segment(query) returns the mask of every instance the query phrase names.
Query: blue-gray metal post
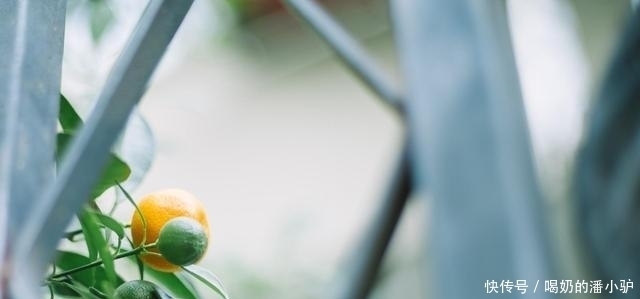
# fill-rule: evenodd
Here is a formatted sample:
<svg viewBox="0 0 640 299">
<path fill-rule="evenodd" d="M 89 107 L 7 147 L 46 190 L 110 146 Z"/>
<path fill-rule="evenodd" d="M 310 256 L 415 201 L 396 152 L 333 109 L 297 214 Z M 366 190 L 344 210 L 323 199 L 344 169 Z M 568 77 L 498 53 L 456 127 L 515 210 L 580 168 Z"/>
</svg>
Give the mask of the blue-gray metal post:
<svg viewBox="0 0 640 299">
<path fill-rule="evenodd" d="M 638 201 L 640 197 L 638 182 L 640 175 L 640 107 L 638 99 L 640 95 L 640 77 L 637 72 L 640 67 L 640 15 L 633 13 L 619 38 L 619 42 L 603 79 L 599 93 L 590 107 L 589 120 L 585 128 L 583 144 L 579 150 L 575 163 L 574 177 L 572 195 L 576 210 L 576 216 L 580 229 L 581 245 L 587 256 L 594 276 L 604 281 L 614 280 L 616 284 L 622 279 L 634 282 L 640 280 L 640 257 L 636 248 L 640 241 L 640 237 L 636 232 L 638 225 Z M 618 292 L 607 294 L 607 298 L 627 298 L 633 290 L 628 293 Z"/>
<path fill-rule="evenodd" d="M 22 265 L 9 262 L 16 253 L 13 240 L 24 234 L 23 226 L 33 218 L 27 214 L 38 208 L 35 199 L 40 195 L 43 188 L 52 181 L 54 173 L 55 133 L 58 107 L 65 22 L 66 0 L 5 0 L 0 3 L 0 253 L 0 298 L 5 298 L 7 294 L 8 273 L 11 266 L 15 268 Z"/>
<path fill-rule="evenodd" d="M 14 262 L 22 266 L 11 271 L 11 292 L 14 298 L 37 298 L 41 296 L 39 286 L 49 263 L 53 260 L 58 243 L 72 217 L 85 203 L 105 164 L 114 142 L 120 134 L 131 112 L 142 96 L 151 75 L 157 65 L 191 5 L 192 0 L 151 0 L 144 12 L 125 48 L 115 64 L 98 98 L 97 104 L 92 113 L 70 146 L 59 170 L 56 182 L 45 189 L 43 196 L 36 201 L 38 208 L 29 211 L 30 217 L 17 241 L 17 250 Z"/>
<path fill-rule="evenodd" d="M 554 295 L 544 291 L 544 279 L 554 279 L 543 210 L 543 201 L 535 175 L 530 142 L 509 33 L 505 1 L 449 0 L 394 0 L 392 6 L 398 45 L 408 90 L 405 103 L 412 146 L 416 188 L 424 189 L 428 177 L 428 189 L 433 200 L 430 212 L 429 250 L 433 273 L 434 298 L 494 298 L 496 294 L 487 294 L 486 281 L 510 280 L 515 285 L 518 280 L 526 280 L 526 298 L 550 298 Z M 514 287 L 511 294 L 504 294 L 499 298 L 521 298 L 520 291 Z"/>
</svg>

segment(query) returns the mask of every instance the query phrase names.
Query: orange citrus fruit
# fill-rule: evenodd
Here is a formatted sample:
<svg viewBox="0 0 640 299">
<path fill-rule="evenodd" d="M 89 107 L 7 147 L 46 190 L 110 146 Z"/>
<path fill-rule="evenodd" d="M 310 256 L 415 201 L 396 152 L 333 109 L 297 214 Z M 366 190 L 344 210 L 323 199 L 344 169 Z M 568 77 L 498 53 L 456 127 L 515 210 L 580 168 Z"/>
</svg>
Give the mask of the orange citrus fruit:
<svg viewBox="0 0 640 299">
<path fill-rule="evenodd" d="M 204 208 L 202 204 L 195 196 L 188 192 L 180 189 L 168 189 L 151 193 L 143 197 L 137 204 L 140 211 L 146 221 L 146 237 L 145 244 L 153 243 L 157 241 L 161 230 L 167 222 L 177 217 L 187 217 L 196 221 L 201 224 L 208 240 L 210 235 L 207 216 Z M 156 270 L 166 272 L 174 272 L 180 270 L 179 266 L 171 263 L 161 256 L 156 254 L 143 254 L 140 256 L 144 263 Z M 136 247 L 141 245 L 145 236 L 144 224 L 140 215 L 137 211 L 134 211 L 131 223 L 131 232 L 134 244 Z M 157 248 L 152 248 L 148 250 L 157 253 L 159 252 Z"/>
</svg>

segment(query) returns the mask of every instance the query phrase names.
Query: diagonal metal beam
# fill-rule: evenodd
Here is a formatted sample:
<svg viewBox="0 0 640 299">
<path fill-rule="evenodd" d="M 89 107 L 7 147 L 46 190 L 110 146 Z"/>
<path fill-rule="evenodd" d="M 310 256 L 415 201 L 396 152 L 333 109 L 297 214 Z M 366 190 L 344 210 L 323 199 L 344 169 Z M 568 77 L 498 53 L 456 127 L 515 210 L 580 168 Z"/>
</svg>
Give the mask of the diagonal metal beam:
<svg viewBox="0 0 640 299">
<path fill-rule="evenodd" d="M 54 171 L 55 133 L 63 47 L 66 0 L 41 1 L 37 0 L 5 0 L 0 3 L 0 62 L 0 273 L 7 273 L 10 266 L 9 262 L 15 249 L 10 241 L 23 234 L 22 226 L 31 219 L 28 214 L 37 207 L 35 201 L 43 185 L 47 185 L 52 179 Z M 0 299 L 7 296 L 7 275 L 0 275 Z"/>
<path fill-rule="evenodd" d="M 331 298 L 344 299 L 366 299 L 374 284 L 384 256 L 413 188 L 410 176 L 410 157 L 408 152 L 409 148 L 405 143 L 395 164 L 390 179 L 382 196 L 382 200 L 363 237 L 352 253 L 350 263 L 345 265 L 348 270 L 344 271 L 345 275 L 340 277 L 336 288 L 337 294 Z"/>
<path fill-rule="evenodd" d="M 538 282 L 553 276 L 552 261 L 541 195 L 533 166 L 530 142 L 509 33 L 505 1 L 447 0 L 394 0 L 392 6 L 399 50 L 408 88 L 406 104 L 410 137 L 413 143 L 416 188 L 424 188 L 428 177 L 429 190 L 433 200 L 430 209 L 430 259 L 434 266 L 434 298 L 494 298 L 485 288 L 486 280 L 526 280 L 528 287 L 526 296 L 530 298 L 551 298 L 555 295 L 534 289 Z M 519 298 L 522 294 L 515 292 L 510 294 L 501 294 L 500 298 Z"/>
<path fill-rule="evenodd" d="M 377 274 L 390 241 L 412 189 L 412 182 L 409 159 L 409 146 L 405 143 L 395 165 L 381 202 L 364 235 L 352 253 L 352 261 L 347 265 L 348 269 L 344 277 L 340 277 L 334 298 L 343 299 L 365 299 L 373 287 Z M 401 115 L 405 113 L 401 93 L 392 83 L 363 47 L 325 11 L 314 0 L 283 0 L 285 4 L 311 27 L 331 48 L 348 68 L 387 105 Z"/>
<path fill-rule="evenodd" d="M 374 284 L 378 271 L 387 248 L 412 189 L 409 162 L 408 146 L 405 144 L 395 166 L 390 180 L 379 207 L 362 239 L 352 253 L 352 262 L 347 265 L 349 270 L 340 280 L 339 285 L 336 289 L 335 298 L 344 299 L 363 299 L 367 297 Z M 327 43 L 349 69 L 386 104 L 400 114 L 404 113 L 401 94 L 371 57 L 359 43 L 313 0 L 284 0 L 285 4 L 312 27 L 317 34 Z"/>
<path fill-rule="evenodd" d="M 192 0 L 151 0 L 138 23 L 128 43 L 115 64 L 99 97 L 93 112 L 71 145 L 60 169 L 57 181 L 46 189 L 44 195 L 37 203 L 38 209 L 32 210 L 30 219 L 18 241 L 18 250 L 15 262 L 21 266 L 12 272 L 13 281 L 11 287 L 14 298 L 38 298 L 40 280 L 43 276 L 49 263 L 54 259 L 56 247 L 64 230 L 73 216 L 87 200 L 93 186 L 97 181 L 106 162 L 112 146 L 126 122 L 132 110 L 142 96 L 148 81 L 192 3 Z"/>
<path fill-rule="evenodd" d="M 351 71 L 369 88 L 395 110 L 402 112 L 401 92 L 392 84 L 392 80 L 388 78 L 363 47 L 325 11 L 314 0 L 282 0 L 286 5 L 309 25 L 331 48 Z"/>
</svg>

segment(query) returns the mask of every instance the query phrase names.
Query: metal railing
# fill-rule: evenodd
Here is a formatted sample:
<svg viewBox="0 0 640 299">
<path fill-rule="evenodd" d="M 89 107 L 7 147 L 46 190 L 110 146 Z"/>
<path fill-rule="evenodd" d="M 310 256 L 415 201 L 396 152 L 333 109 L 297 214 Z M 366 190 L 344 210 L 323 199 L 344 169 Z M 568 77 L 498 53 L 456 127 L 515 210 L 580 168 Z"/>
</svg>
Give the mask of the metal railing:
<svg viewBox="0 0 640 299">
<path fill-rule="evenodd" d="M 3 271 L 9 271 L 8 282 L 3 283 L 9 288 L 9 298 L 40 298 L 39 285 L 48 265 L 54 257 L 58 243 L 73 215 L 81 208 L 107 161 L 110 149 L 122 130 L 132 110 L 144 93 L 148 80 L 192 4 L 192 0 L 151 0 L 146 8 L 122 53 L 116 62 L 98 98 L 96 106 L 77 136 L 72 142 L 60 168 L 55 183 L 51 179 L 38 181 L 31 189 L 32 194 L 15 194 L 23 176 L 9 181 L 3 176 L 2 182 L 10 184 L 7 189 L 11 195 L 2 201 L 12 207 L 22 204 L 22 213 L 29 213 L 29 217 L 22 217 L 21 230 L 9 247 L 9 255 L 2 267 Z M 32 56 L 41 55 L 50 48 L 55 48 L 51 63 L 56 66 L 52 71 L 33 61 L 24 64 L 32 73 L 18 71 L 0 76 L 24 84 L 22 94 L 9 92 L 9 103 L 17 103 L 7 109 L 6 114 L 24 121 L 44 121 L 42 117 L 34 116 L 27 118 L 20 114 L 21 99 L 26 98 L 34 101 L 31 111 L 48 110 L 47 124 L 29 128 L 38 134 L 41 130 L 50 131 L 50 139 L 55 135 L 57 106 L 60 82 L 61 49 L 65 9 L 64 1 L 17 1 L 9 1 L 17 7 L 15 35 L 8 39 L 14 42 L 14 57 L 30 55 L 30 51 L 38 51 Z M 27 158 L 44 160 L 40 166 L 25 169 L 24 179 L 31 177 L 31 172 L 53 177 L 53 138 L 46 148 L 38 144 L 32 144 L 35 154 Z M 25 143 L 17 139 L 5 141 L 3 167 L 27 167 L 11 155 L 23 154 L 19 145 Z M 17 122 L 7 117 L 8 123 L 2 136 L 11 136 L 22 128 L 11 128 Z M 46 94 L 30 96 L 32 90 L 38 90 L 39 84 L 51 85 Z M 42 17 L 51 18 L 51 26 L 43 26 L 42 20 L 31 14 L 42 12 Z M 43 40 L 37 39 L 52 32 L 57 31 L 59 35 Z M 37 76 L 35 72 L 47 74 L 45 79 Z M 21 175 L 10 168 L 9 175 Z M 21 267 L 10 267 L 8 261 Z M 38 31 L 42 34 L 30 34 L 30 31 Z M 41 102 L 51 107 L 39 107 Z"/>
<path fill-rule="evenodd" d="M 549 279 L 554 272 L 540 190 L 534 172 L 529 137 L 510 38 L 505 1 L 447 0 L 391 0 L 393 26 L 407 89 L 400 93 L 359 43 L 312 0 L 285 0 L 285 4 L 320 35 L 355 75 L 405 121 L 407 135 L 379 208 L 355 250 L 354 258 L 334 299 L 365 299 L 374 283 L 377 272 L 406 202 L 412 192 L 429 192 L 432 200 L 430 241 L 437 298 L 480 298 L 486 295 L 482 284 L 489 279 L 520 279 L 531 281 Z M 98 98 L 97 106 L 73 142 L 55 180 L 53 174 L 56 120 L 64 30 L 65 0 L 6 0 L 0 4 L 0 170 L 0 240 L 1 298 L 39 298 L 38 285 L 52 259 L 59 239 L 72 216 L 79 210 L 105 163 L 110 149 L 142 94 L 151 75 L 191 5 L 192 0 L 151 0 Z M 552 298 L 553 294 L 538 291 L 527 298 Z"/>
</svg>

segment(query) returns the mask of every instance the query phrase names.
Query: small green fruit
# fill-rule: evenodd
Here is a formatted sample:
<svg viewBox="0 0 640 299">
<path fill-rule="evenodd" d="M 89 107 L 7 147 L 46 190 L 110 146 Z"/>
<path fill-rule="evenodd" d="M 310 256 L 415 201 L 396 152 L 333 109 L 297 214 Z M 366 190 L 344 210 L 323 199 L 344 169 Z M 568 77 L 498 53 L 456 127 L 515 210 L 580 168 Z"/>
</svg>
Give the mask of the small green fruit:
<svg viewBox="0 0 640 299">
<path fill-rule="evenodd" d="M 208 238 L 204 229 L 200 223 L 188 217 L 176 217 L 165 224 L 160 231 L 157 243 L 158 249 L 161 254 L 166 260 L 175 265 L 184 266 L 190 265 L 201 259 L 205 252 L 208 244 Z"/>
<path fill-rule="evenodd" d="M 168 298 L 162 295 L 165 293 L 159 289 L 156 285 L 150 282 L 146 281 L 138 280 L 133 280 L 125 283 L 119 286 L 115 291 L 114 295 L 114 299 L 157 299 Z"/>
</svg>

